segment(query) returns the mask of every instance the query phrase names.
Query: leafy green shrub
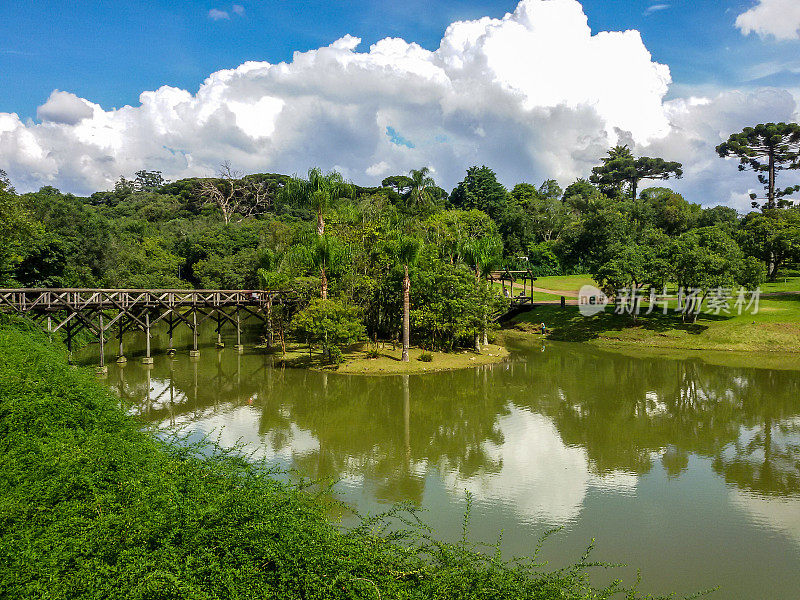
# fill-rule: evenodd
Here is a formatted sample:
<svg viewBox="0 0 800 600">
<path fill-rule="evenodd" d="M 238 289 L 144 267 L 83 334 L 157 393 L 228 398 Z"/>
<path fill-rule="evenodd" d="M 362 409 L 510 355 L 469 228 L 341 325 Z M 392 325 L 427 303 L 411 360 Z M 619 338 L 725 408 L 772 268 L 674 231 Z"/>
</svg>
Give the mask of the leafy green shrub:
<svg viewBox="0 0 800 600">
<path fill-rule="evenodd" d="M 364 339 L 366 335 L 366 330 L 360 318 L 358 308 L 330 299 L 325 300 L 315 299 L 295 316 L 292 322 L 292 329 L 299 339 L 306 339 L 313 343 L 321 344 L 324 349 L 331 349 L 335 346 L 346 346 Z"/>
<path fill-rule="evenodd" d="M 540 560 L 503 562 L 498 552 L 486 557 L 470 543 L 444 544 L 433 539 L 429 531 L 399 509 L 366 519 L 357 527 L 345 531 L 328 522 L 322 501 L 305 491 L 305 485 L 278 481 L 263 463 L 248 461 L 235 451 L 164 441 L 146 431 L 87 369 L 69 369 L 62 346 L 49 343 L 45 336 L 0 324 L 0 598 L 98 599 L 215 599 L 232 598 L 309 599 L 394 598 L 415 599 L 474 598 L 607 599 L 623 589 L 616 582 L 598 591 L 589 582 L 587 557 L 569 568 L 546 572 Z"/>
<path fill-rule="evenodd" d="M 432 362 L 433 358 L 432 354 L 428 352 L 423 352 L 419 357 L 418 361 L 419 360 L 427 363 Z"/>
<path fill-rule="evenodd" d="M 343 360 L 343 354 L 340 348 L 336 346 L 333 346 L 328 349 L 328 359 L 331 364 L 340 364 Z"/>
<path fill-rule="evenodd" d="M 370 359 L 376 359 L 380 357 L 380 353 L 377 348 L 371 348 L 366 352 L 366 357 Z"/>
</svg>

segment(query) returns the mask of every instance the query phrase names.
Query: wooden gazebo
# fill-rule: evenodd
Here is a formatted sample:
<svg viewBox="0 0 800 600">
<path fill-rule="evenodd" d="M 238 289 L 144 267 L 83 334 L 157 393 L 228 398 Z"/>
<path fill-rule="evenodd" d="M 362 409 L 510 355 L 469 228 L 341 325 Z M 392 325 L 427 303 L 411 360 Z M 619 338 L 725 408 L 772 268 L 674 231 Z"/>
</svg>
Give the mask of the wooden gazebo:
<svg viewBox="0 0 800 600">
<path fill-rule="evenodd" d="M 532 273 L 530 269 L 520 270 L 510 270 L 504 267 L 504 269 L 491 272 L 488 277 L 488 281 L 501 283 L 504 296 L 511 298 L 513 304 L 518 304 L 533 303 L 534 299 L 534 283 L 537 278 Z M 522 285 L 522 293 L 514 295 L 514 285 L 521 281 Z M 505 288 L 508 282 L 509 288 Z"/>
</svg>

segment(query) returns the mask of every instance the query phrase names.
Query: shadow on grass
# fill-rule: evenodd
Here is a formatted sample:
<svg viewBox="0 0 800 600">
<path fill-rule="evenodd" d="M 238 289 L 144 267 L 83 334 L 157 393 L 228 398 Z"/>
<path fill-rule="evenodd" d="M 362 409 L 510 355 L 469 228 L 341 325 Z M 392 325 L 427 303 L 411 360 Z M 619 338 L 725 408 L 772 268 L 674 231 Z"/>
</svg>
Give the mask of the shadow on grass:
<svg viewBox="0 0 800 600">
<path fill-rule="evenodd" d="M 320 348 L 313 348 L 310 355 L 307 346 L 293 346 L 287 349 L 287 354 L 282 357 L 280 348 L 275 346 L 269 349 L 263 348 L 258 348 L 262 353 L 275 355 L 277 364 L 288 368 L 337 370 L 341 364 L 357 359 L 375 360 L 386 359 L 395 362 L 401 362 L 401 357 L 392 355 L 384 351 L 379 351 L 377 356 L 369 356 L 369 350 L 363 343 L 358 343 L 343 349 L 342 363 L 333 363 L 329 361 Z"/>
<path fill-rule="evenodd" d="M 538 331 L 540 322 L 544 322 L 549 332 L 548 339 L 559 341 L 588 341 L 610 333 L 637 328 L 661 334 L 671 331 L 683 331 L 692 335 L 699 335 L 709 328 L 708 322 L 728 320 L 728 316 L 699 314 L 696 322 L 683 322 L 680 314 L 655 312 L 648 315 L 641 314 L 635 322 L 630 314 L 617 314 L 608 310 L 592 317 L 587 317 L 580 314 L 576 307 L 561 308 L 556 306 L 537 306 L 529 312 L 519 316 L 510 322 L 507 327 L 533 332 Z"/>
</svg>

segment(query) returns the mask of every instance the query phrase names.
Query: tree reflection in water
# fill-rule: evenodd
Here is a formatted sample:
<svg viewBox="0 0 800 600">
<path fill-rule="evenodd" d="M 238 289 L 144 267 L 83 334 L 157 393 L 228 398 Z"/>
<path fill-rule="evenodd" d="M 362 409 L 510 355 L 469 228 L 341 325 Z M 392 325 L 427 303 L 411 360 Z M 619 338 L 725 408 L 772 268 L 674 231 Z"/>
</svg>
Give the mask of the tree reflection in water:
<svg viewBox="0 0 800 600">
<path fill-rule="evenodd" d="M 658 461 L 670 477 L 679 477 L 688 467 L 691 455 L 712 459 L 715 472 L 737 488 L 768 495 L 797 495 L 800 491 L 800 379 L 797 372 L 707 365 L 700 360 L 638 359 L 580 346 L 554 344 L 545 350 L 519 348 L 510 363 L 462 371 L 418 376 L 358 377 L 273 367 L 271 356 L 210 351 L 194 361 L 184 357 L 159 360 L 152 372 L 137 363 L 115 368 L 108 382 L 147 421 L 167 426 L 197 421 L 245 407 L 257 414 L 257 438 L 273 453 L 288 455 L 292 466 L 314 478 L 355 478 L 370 482 L 371 493 L 380 500 L 421 502 L 425 474 L 431 469 L 456 474 L 459 480 L 498 473 L 504 465 L 500 452 L 509 415 L 542 414 L 553 422 L 564 445 L 585 451 L 589 470 L 600 478 L 614 473 L 647 474 Z M 301 431 L 307 443 L 295 447 Z"/>
</svg>

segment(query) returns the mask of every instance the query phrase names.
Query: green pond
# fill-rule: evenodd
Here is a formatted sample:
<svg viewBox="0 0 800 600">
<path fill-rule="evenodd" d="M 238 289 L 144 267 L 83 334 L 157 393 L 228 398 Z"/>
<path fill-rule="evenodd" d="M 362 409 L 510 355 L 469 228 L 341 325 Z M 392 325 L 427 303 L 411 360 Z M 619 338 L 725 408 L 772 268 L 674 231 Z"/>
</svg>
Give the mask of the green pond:
<svg viewBox="0 0 800 600">
<path fill-rule="evenodd" d="M 199 359 L 188 357 L 188 338 L 180 338 L 176 357 L 165 356 L 166 335 L 154 335 L 155 365 L 143 366 L 133 352 L 127 366 L 110 365 L 106 381 L 113 390 L 132 402 L 135 415 L 161 428 L 181 427 L 191 435 L 209 434 L 224 445 L 242 443 L 271 464 L 317 479 L 334 479 L 336 496 L 361 513 L 383 512 L 399 501 L 422 508 L 424 520 L 444 539 L 459 539 L 467 500 L 471 497 L 470 538 L 492 544 L 501 536 L 505 556 L 531 555 L 544 531 L 562 528 L 545 542 L 541 556 L 555 567 L 576 560 L 595 538 L 594 559 L 631 565 L 598 574 L 598 582 L 619 576 L 631 582 L 640 568 L 643 591 L 689 593 L 720 585 L 712 599 L 800 599 L 800 371 L 783 364 L 781 369 L 762 368 L 760 357 L 721 359 L 653 357 L 634 357 L 578 344 L 509 340 L 510 360 L 493 366 L 416 376 L 351 376 L 276 367 L 271 356 L 252 350 L 237 354 L 229 337 L 226 350 L 203 345 Z M 131 335 L 126 348 L 141 352 L 144 338 Z M 96 360 L 91 347 L 80 356 L 85 364 Z"/>
</svg>

